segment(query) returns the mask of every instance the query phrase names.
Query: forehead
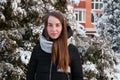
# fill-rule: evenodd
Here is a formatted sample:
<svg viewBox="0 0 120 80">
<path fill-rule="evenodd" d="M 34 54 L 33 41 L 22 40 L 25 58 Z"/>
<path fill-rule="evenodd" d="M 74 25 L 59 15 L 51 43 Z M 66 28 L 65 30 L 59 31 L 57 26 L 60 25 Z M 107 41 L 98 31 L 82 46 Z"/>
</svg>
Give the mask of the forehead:
<svg viewBox="0 0 120 80">
<path fill-rule="evenodd" d="M 49 16 L 48 19 L 48 23 L 61 23 L 59 19 L 53 16 Z"/>
</svg>

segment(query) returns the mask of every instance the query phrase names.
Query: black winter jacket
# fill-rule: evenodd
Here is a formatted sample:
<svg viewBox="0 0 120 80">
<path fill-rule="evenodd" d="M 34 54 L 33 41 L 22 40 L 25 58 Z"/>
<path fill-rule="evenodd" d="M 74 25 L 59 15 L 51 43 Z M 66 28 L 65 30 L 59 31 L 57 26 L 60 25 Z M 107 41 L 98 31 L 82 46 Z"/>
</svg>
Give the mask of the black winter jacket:
<svg viewBox="0 0 120 80">
<path fill-rule="evenodd" d="M 32 53 L 30 61 L 28 65 L 27 78 L 27 80 L 69 80 L 68 78 L 70 74 L 70 80 L 83 80 L 82 65 L 81 61 L 80 56 L 77 49 L 74 45 L 70 44 L 69 43 L 68 50 L 69 48 L 70 62 L 70 67 L 71 71 L 69 75 L 63 72 L 58 71 L 55 64 L 51 64 L 51 54 L 49 53 L 47 53 L 41 49 L 40 44 L 37 44 L 34 48 Z"/>
</svg>

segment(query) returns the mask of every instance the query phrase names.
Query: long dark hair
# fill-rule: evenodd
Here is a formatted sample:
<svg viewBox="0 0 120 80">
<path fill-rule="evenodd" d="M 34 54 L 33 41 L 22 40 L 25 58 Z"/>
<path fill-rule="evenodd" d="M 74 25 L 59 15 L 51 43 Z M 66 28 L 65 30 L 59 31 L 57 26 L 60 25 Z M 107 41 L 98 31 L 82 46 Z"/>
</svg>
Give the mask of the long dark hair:
<svg viewBox="0 0 120 80">
<path fill-rule="evenodd" d="M 66 71 L 66 74 L 68 69 L 69 63 L 69 56 L 67 42 L 68 35 L 67 32 L 67 24 L 66 20 L 60 12 L 49 12 L 44 18 L 45 25 L 44 23 L 45 27 L 45 34 L 47 39 L 49 39 L 49 37 L 47 31 L 48 20 L 49 16 L 52 16 L 57 18 L 57 20 L 58 18 L 62 25 L 62 30 L 61 34 L 58 38 L 58 39 L 53 40 L 52 53 L 52 61 L 54 64 L 57 63 L 57 69 L 63 69 L 65 73 Z"/>
</svg>

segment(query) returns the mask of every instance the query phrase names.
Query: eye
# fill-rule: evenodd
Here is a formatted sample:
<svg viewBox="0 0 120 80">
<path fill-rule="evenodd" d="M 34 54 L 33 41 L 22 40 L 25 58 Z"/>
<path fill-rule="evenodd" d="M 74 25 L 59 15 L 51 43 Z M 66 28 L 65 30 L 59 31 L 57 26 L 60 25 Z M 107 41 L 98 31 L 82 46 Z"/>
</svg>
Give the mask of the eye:
<svg viewBox="0 0 120 80">
<path fill-rule="evenodd" d="M 52 27 L 52 24 L 48 24 L 49 27 Z"/>
<path fill-rule="evenodd" d="M 56 24 L 56 27 L 60 27 L 62 25 L 60 24 Z"/>
</svg>

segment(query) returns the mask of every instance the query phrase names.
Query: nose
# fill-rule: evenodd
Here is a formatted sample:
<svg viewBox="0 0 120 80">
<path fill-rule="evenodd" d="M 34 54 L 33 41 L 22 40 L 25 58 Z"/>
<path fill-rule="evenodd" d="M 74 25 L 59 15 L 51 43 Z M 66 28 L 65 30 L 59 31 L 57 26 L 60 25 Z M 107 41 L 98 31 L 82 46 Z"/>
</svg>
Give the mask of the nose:
<svg viewBox="0 0 120 80">
<path fill-rule="evenodd" d="M 54 25 L 52 30 L 55 31 L 56 31 L 56 26 Z"/>
</svg>

